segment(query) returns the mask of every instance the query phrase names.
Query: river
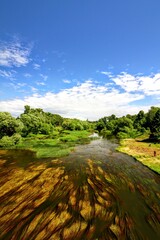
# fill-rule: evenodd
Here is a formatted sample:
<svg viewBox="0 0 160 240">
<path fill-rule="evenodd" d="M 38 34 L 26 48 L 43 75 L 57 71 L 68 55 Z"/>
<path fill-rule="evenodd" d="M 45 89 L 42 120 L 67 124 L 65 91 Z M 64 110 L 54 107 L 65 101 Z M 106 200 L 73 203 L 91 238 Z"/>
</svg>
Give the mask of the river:
<svg viewBox="0 0 160 240">
<path fill-rule="evenodd" d="M 122 153 L 116 152 L 117 143 L 104 139 L 97 139 L 88 144 L 78 146 L 69 156 L 59 159 L 42 159 L 38 160 L 32 152 L 16 150 L 6 151 L 1 149 L 0 153 L 0 239 L 9 240 L 25 239 L 62 240 L 78 239 L 87 240 L 112 240 L 116 239 L 129 240 L 160 240 L 160 176 L 131 157 Z"/>
</svg>

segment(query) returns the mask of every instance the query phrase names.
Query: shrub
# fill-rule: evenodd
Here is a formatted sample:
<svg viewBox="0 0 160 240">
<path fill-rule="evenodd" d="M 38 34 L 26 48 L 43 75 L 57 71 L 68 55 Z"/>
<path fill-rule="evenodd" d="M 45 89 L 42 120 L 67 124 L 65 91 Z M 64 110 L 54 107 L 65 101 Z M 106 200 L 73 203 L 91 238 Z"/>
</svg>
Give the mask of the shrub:
<svg viewBox="0 0 160 240">
<path fill-rule="evenodd" d="M 118 132 L 117 137 L 117 138 L 122 139 L 128 138 L 130 136 L 126 133 L 122 132 Z"/>
<path fill-rule="evenodd" d="M 111 131 L 110 130 L 102 129 L 104 130 L 100 130 L 102 131 L 100 132 L 103 137 L 109 137 L 113 135 Z"/>
<path fill-rule="evenodd" d="M 21 135 L 17 133 L 15 133 L 15 134 L 11 136 L 12 137 L 6 136 L 2 137 L 2 139 L 0 139 L 0 147 L 4 147 L 3 148 L 7 147 L 11 147 L 19 143 L 21 139 Z"/>
<path fill-rule="evenodd" d="M 3 148 L 7 147 L 10 147 L 15 145 L 14 139 L 13 138 L 8 136 L 4 136 L 4 138 L 3 136 L 1 140 L 0 138 L 0 147 L 5 147 Z"/>
<path fill-rule="evenodd" d="M 16 133 L 11 137 L 13 139 L 14 143 L 14 144 L 18 144 L 21 140 L 22 138 L 20 134 Z"/>
</svg>

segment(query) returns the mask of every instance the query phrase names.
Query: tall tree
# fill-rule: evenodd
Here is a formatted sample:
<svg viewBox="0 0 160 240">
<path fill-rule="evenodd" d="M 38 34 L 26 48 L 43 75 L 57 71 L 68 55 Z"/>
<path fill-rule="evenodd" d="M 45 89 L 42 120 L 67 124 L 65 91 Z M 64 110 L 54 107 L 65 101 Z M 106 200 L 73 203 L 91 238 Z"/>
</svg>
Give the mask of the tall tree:
<svg viewBox="0 0 160 240">
<path fill-rule="evenodd" d="M 16 119 L 13 117 L 12 117 L 10 113 L 6 112 L 0 112 L 0 138 L 2 138 L 4 136 L 9 136 L 9 137 L 13 135 L 13 134 L 17 132 L 21 132 L 21 131 L 23 127 L 23 125 L 21 121 Z"/>
<path fill-rule="evenodd" d="M 153 134 L 151 136 L 158 139 L 160 138 L 160 110 L 159 108 L 155 115 L 152 122 L 152 130 L 151 134 Z"/>
</svg>

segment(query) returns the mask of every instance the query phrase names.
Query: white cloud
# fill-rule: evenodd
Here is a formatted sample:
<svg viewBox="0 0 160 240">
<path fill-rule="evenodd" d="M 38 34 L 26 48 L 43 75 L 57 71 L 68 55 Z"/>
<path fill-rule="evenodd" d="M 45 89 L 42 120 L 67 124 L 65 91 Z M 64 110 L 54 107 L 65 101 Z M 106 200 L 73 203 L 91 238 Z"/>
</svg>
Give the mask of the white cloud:
<svg viewBox="0 0 160 240">
<path fill-rule="evenodd" d="M 147 95 L 156 95 L 158 94 L 159 96 L 160 92 L 160 73 L 158 73 L 153 76 L 146 76 L 142 77 L 144 76 L 139 77 L 139 80 L 138 78 L 140 85 L 140 90 L 145 91 L 143 92 Z"/>
<path fill-rule="evenodd" d="M 47 84 L 45 82 L 41 82 L 37 81 L 36 84 L 40 86 L 40 85 L 43 86 Z"/>
<path fill-rule="evenodd" d="M 26 73 L 25 72 L 24 77 L 29 78 L 33 77 L 32 76 L 30 73 Z"/>
<path fill-rule="evenodd" d="M 7 78 L 11 80 L 15 79 L 16 70 L 15 72 L 14 70 L 8 71 L 4 70 L 0 70 L 0 76 L 6 78 Z"/>
<path fill-rule="evenodd" d="M 18 83 L 20 82 L 17 83 L 13 81 L 14 82 L 9 83 L 9 85 L 13 87 L 16 91 L 27 85 L 26 83 Z"/>
<path fill-rule="evenodd" d="M 49 111 L 53 113 L 58 113 L 65 117 L 72 117 L 92 120 L 96 120 L 104 116 L 108 116 L 112 114 L 119 116 L 125 115 L 129 113 L 134 114 L 141 110 L 147 111 L 151 107 L 150 103 L 145 102 L 145 96 L 151 97 L 156 100 L 154 101 L 159 107 L 160 86 L 160 73 L 154 74 L 148 76 L 140 75 L 141 74 L 134 75 L 124 72 L 121 73 L 115 76 L 111 75 L 110 72 L 100 72 L 108 76 L 109 76 L 109 83 L 99 84 L 98 86 L 98 82 L 91 80 L 87 80 L 82 83 L 75 82 L 76 85 L 70 88 L 67 88 L 56 93 L 51 92 L 47 92 L 43 95 L 38 95 L 38 89 L 34 87 L 30 86 L 31 91 L 34 95 L 26 97 L 23 99 L 16 99 L 5 101 L 0 101 L 0 111 L 6 111 L 10 112 L 14 115 L 19 115 L 19 113 L 23 112 L 24 105 L 29 105 L 35 108 L 42 108 L 46 111 Z M 45 75 L 41 74 L 43 81 L 36 82 L 37 85 L 45 85 Z M 65 78 L 63 82 L 69 83 L 71 81 Z M 17 89 L 23 86 L 17 85 Z M 139 105 L 138 106 L 136 101 L 139 101 Z M 140 106 L 141 101 L 142 103 Z"/>
<path fill-rule="evenodd" d="M 38 89 L 32 86 L 30 86 L 32 92 L 37 92 L 38 90 Z"/>
<path fill-rule="evenodd" d="M 71 80 L 65 79 L 63 79 L 63 82 L 68 84 L 71 83 Z"/>
<path fill-rule="evenodd" d="M 85 119 L 95 120 L 107 115 L 115 114 L 118 116 L 129 113 L 133 113 L 137 112 L 138 107 L 130 107 L 129 104 L 137 100 L 143 99 L 144 97 L 142 94 L 122 93 L 115 89 L 114 88 L 111 90 L 104 86 L 97 85 L 90 80 L 89 80 L 81 84 L 68 89 L 63 90 L 57 93 L 48 92 L 44 95 L 39 95 L 35 94 L 31 96 L 27 97 L 23 99 L 16 99 L 8 101 L 0 101 L 0 111 L 7 111 L 17 115 L 23 112 L 24 105 L 29 105 L 32 107 L 42 108 L 46 111 L 49 111 L 54 113 L 58 113 L 65 117 L 74 117 L 78 118 Z M 36 93 L 37 89 L 32 86 L 32 91 Z"/>
<path fill-rule="evenodd" d="M 118 76 L 112 78 L 112 79 L 116 84 L 117 85 L 121 86 L 126 92 L 128 92 L 137 91 L 139 86 L 139 82 L 138 82 L 136 77 L 132 75 L 128 74 L 124 72 L 123 71 L 120 75 L 116 75 Z"/>
<path fill-rule="evenodd" d="M 41 77 L 45 82 L 48 78 L 48 76 L 43 74 L 40 74 Z"/>
<path fill-rule="evenodd" d="M 33 67 L 35 70 L 39 70 L 40 69 L 40 65 L 36 63 L 35 64 L 34 62 Z"/>
<path fill-rule="evenodd" d="M 31 51 L 31 47 L 27 47 L 23 45 L 22 44 L 19 40 L 17 40 L 11 43 L 4 43 L 4 42 L 0 44 L 0 66 L 9 67 L 11 67 L 16 66 L 14 67 L 26 66 L 29 62 L 30 61 L 29 56 Z"/>
<path fill-rule="evenodd" d="M 136 75 L 132 75 L 125 72 L 122 72 L 122 73 L 116 76 L 110 76 L 110 80 L 112 80 L 116 85 L 121 87 L 124 91 L 129 93 L 134 92 L 141 92 L 146 95 L 159 95 L 160 93 L 160 73 L 154 74 L 147 76 L 142 75 L 140 74 Z"/>
<path fill-rule="evenodd" d="M 113 77 L 112 72 L 108 71 L 110 72 L 106 71 L 101 71 L 100 73 L 109 77 L 112 77 L 112 75 Z"/>
</svg>

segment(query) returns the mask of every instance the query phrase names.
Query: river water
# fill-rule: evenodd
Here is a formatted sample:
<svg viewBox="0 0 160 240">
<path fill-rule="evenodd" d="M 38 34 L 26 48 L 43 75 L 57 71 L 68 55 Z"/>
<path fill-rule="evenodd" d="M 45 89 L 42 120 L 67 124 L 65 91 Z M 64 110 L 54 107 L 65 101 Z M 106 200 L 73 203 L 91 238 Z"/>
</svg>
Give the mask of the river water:
<svg viewBox="0 0 160 240">
<path fill-rule="evenodd" d="M 125 239 L 144 240 L 160 240 L 160 176 L 131 157 L 122 153 L 116 152 L 117 143 L 109 141 L 105 139 L 97 139 L 88 144 L 78 146 L 69 156 L 59 159 L 42 159 L 38 160 L 32 152 L 15 150 L 9 151 L 0 150 L 0 239 L 8 240 L 26 239 L 61 240 L 77 239 L 88 240 L 92 239 L 99 240 Z"/>
</svg>

